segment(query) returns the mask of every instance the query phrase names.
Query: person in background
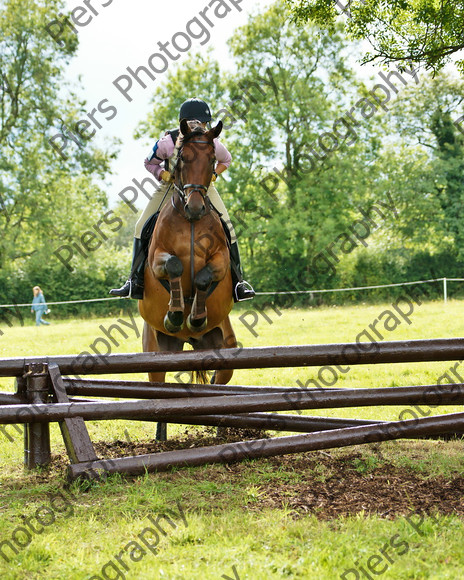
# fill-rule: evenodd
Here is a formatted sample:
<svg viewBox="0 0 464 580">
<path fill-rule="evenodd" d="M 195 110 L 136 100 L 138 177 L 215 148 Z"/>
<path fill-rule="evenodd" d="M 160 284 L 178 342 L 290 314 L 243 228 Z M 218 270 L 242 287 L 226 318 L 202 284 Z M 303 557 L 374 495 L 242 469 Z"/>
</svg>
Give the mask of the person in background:
<svg viewBox="0 0 464 580">
<path fill-rule="evenodd" d="M 45 300 L 42 290 L 39 286 L 33 287 L 33 292 L 34 296 L 32 302 L 31 312 L 35 311 L 36 317 L 36 326 L 40 326 L 40 324 L 49 325 L 50 323 L 42 318 L 43 314 L 44 314 L 48 311 L 48 307 Z"/>
</svg>

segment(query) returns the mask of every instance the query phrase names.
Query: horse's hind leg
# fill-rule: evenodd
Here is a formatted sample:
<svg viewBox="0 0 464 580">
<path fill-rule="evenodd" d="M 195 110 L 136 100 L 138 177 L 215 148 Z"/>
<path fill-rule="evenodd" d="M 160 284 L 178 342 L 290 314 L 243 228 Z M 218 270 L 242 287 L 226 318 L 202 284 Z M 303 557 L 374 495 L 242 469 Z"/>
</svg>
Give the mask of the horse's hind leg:
<svg viewBox="0 0 464 580">
<path fill-rule="evenodd" d="M 235 334 L 230 321 L 229 316 L 223 322 L 221 326 L 222 333 L 223 339 L 221 348 L 235 348 L 238 346 Z M 233 375 L 233 369 L 223 369 L 215 371 L 215 372 L 212 378 L 211 383 L 223 385 L 228 384 L 231 379 Z"/>
<path fill-rule="evenodd" d="M 144 324 L 142 340 L 143 342 L 143 352 L 159 352 L 160 350 L 156 334 L 148 324 L 146 321 Z M 152 372 L 148 373 L 149 381 L 154 382 L 164 382 L 165 378 L 165 372 Z"/>
<path fill-rule="evenodd" d="M 195 350 L 214 350 L 221 358 L 221 349 L 236 348 L 237 344 L 236 337 L 229 319 L 229 317 L 227 317 L 220 326 L 213 329 L 198 339 L 193 344 Z M 225 385 L 230 381 L 233 375 L 233 369 L 224 369 L 220 370 L 216 370 L 213 375 L 211 380 L 211 384 L 216 384 Z"/>
<path fill-rule="evenodd" d="M 143 348 L 144 352 L 157 352 L 160 350 L 156 335 L 149 325 L 145 321 L 143 332 Z M 159 441 L 165 441 L 167 438 L 167 427 L 165 423 L 157 423 L 156 434 L 155 439 Z M 152 372 L 147 374 L 150 382 L 159 382 L 161 383 L 165 381 L 165 372 Z"/>
</svg>

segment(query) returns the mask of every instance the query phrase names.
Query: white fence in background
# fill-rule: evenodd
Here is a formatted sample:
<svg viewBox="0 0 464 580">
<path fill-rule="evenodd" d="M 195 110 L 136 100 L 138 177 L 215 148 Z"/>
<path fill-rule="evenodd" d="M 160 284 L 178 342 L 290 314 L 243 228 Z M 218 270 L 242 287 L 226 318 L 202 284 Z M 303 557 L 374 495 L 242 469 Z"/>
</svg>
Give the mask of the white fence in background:
<svg viewBox="0 0 464 580">
<path fill-rule="evenodd" d="M 260 292 L 256 292 L 256 296 L 271 296 L 289 294 L 312 294 L 336 292 L 355 291 L 367 290 L 383 288 L 404 286 L 431 283 L 442 282 L 443 286 L 443 296 L 445 304 L 448 296 L 447 286 L 449 282 L 464 282 L 464 278 L 448 278 L 447 277 L 434 279 L 390 284 L 345 288 L 324 289 L 316 290 L 288 291 Z M 121 300 L 119 297 L 108 297 L 106 298 L 101 298 L 81 300 L 76 300 L 52 302 L 47 301 L 47 305 L 76 304 L 108 301 Z M 8 304 L 0 305 L 0 308 L 31 307 L 31 302 L 23 304 Z"/>
<path fill-rule="evenodd" d="M 427 280 L 379 285 L 345 288 L 329 289 L 282 292 L 256 292 L 256 296 L 263 295 L 296 294 L 311 294 L 335 292 L 366 290 L 393 287 L 413 285 L 430 283 L 441 282 L 443 283 L 443 292 L 444 302 L 447 303 L 447 286 L 448 282 L 464 282 L 464 278 L 448 278 L 439 278 Z"/>
</svg>

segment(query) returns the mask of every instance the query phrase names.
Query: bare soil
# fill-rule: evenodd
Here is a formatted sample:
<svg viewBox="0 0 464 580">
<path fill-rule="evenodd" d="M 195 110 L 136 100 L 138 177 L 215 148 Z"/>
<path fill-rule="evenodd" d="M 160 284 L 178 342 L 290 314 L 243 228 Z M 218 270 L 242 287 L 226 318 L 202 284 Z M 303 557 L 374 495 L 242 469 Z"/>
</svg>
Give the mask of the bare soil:
<svg viewBox="0 0 464 580">
<path fill-rule="evenodd" d="M 333 453 L 322 451 L 283 456 L 221 466 L 213 465 L 206 467 L 201 474 L 202 479 L 240 486 L 251 470 L 258 470 L 265 464 L 268 468 L 266 473 L 275 470 L 275 477 L 263 477 L 258 486 L 258 492 L 252 501 L 244 502 L 244 509 L 259 511 L 263 509 L 290 509 L 295 517 L 310 514 L 324 520 L 353 515 L 362 512 L 390 519 L 413 512 L 434 515 L 439 514 L 464 516 L 464 477 L 457 473 L 449 477 L 433 477 L 411 467 L 404 467 L 392 464 L 379 450 L 379 455 L 370 455 L 370 462 L 358 447 Z M 95 444 L 97 455 L 103 458 L 109 458 L 158 452 L 237 441 L 249 438 L 263 437 L 262 433 L 242 430 L 237 432 L 228 429 L 227 438 L 217 439 L 213 430 L 193 434 L 186 431 L 184 437 L 166 442 L 139 442 L 115 441 L 111 443 L 100 442 Z M 182 470 L 166 473 L 161 473 L 156 476 L 175 484 L 177 478 L 184 477 Z M 67 463 L 67 457 L 56 456 L 51 468 L 61 471 Z M 281 476 L 286 473 L 291 477 Z"/>
</svg>

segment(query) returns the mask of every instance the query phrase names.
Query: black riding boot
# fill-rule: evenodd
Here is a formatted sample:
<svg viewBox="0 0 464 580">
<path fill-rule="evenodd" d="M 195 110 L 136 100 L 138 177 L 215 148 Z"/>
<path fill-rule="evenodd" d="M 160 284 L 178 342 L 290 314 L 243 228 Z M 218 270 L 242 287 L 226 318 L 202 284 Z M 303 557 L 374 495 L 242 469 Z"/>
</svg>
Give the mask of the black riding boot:
<svg viewBox="0 0 464 580">
<path fill-rule="evenodd" d="M 114 296 L 125 297 L 129 297 L 135 299 L 143 299 L 144 281 L 144 269 L 146 257 L 144 247 L 141 239 L 134 238 L 132 264 L 130 277 L 122 287 L 118 289 L 112 289 L 109 293 Z"/>
<path fill-rule="evenodd" d="M 230 246 L 230 255 L 232 263 L 231 272 L 232 272 L 233 294 L 234 300 L 237 302 L 251 299 L 256 295 L 251 285 L 243 279 L 242 270 L 241 270 L 239 250 L 237 241 Z"/>
</svg>

